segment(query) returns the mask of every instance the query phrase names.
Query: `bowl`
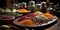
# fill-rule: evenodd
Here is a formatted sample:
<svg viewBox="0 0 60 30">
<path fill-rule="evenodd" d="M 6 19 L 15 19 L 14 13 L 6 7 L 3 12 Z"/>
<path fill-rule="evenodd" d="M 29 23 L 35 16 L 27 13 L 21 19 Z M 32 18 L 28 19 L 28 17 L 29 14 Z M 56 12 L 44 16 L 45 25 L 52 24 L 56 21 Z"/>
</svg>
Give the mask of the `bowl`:
<svg viewBox="0 0 60 30">
<path fill-rule="evenodd" d="M 3 15 L 5 16 L 1 16 L 0 19 L 0 23 L 3 24 L 8 24 L 12 23 L 15 18 L 14 16 L 9 16 Z"/>
</svg>

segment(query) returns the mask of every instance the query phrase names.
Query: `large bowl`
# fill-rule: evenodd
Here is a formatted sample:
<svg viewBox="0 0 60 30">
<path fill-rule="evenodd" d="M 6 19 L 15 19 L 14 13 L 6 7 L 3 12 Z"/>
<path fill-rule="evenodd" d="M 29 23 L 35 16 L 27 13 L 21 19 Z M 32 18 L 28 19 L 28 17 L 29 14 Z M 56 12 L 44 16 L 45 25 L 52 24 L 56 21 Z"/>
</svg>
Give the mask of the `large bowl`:
<svg viewBox="0 0 60 30">
<path fill-rule="evenodd" d="M 21 27 L 26 28 L 31 28 L 42 27 L 50 24 L 56 21 L 57 21 L 57 17 L 55 15 L 53 19 L 51 19 L 53 20 L 46 23 L 40 25 L 34 26 L 27 26 L 21 25 L 17 23 L 20 19 L 20 18 L 17 19 L 13 21 L 14 24 Z"/>
</svg>

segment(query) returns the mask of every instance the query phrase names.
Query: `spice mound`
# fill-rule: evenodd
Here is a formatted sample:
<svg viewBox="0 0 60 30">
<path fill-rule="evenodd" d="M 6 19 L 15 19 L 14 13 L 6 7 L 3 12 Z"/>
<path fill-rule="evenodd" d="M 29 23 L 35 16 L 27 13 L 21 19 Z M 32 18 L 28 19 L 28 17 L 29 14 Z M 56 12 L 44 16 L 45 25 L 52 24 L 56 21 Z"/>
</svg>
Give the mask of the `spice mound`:
<svg viewBox="0 0 60 30">
<path fill-rule="evenodd" d="M 24 12 L 22 13 L 30 12 L 28 10 L 24 9 L 20 9 L 16 12 Z"/>
<path fill-rule="evenodd" d="M 20 22 L 17 22 L 21 25 L 28 26 L 34 26 L 36 24 L 34 23 L 30 20 L 26 19 L 28 20 L 24 20 Z"/>
<path fill-rule="evenodd" d="M 54 16 L 49 13 L 45 13 L 44 16 L 45 16 L 49 19 L 52 19 L 53 17 Z"/>
</svg>

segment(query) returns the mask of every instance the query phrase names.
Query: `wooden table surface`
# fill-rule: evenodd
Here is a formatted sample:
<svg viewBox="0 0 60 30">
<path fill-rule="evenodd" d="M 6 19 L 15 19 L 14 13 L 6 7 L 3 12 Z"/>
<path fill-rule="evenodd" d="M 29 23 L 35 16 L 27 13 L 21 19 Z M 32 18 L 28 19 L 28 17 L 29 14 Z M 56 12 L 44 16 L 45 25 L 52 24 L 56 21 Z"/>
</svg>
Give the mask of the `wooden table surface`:
<svg viewBox="0 0 60 30">
<path fill-rule="evenodd" d="M 60 30 L 60 19 L 59 17 L 57 23 L 50 27 L 44 30 Z"/>
</svg>

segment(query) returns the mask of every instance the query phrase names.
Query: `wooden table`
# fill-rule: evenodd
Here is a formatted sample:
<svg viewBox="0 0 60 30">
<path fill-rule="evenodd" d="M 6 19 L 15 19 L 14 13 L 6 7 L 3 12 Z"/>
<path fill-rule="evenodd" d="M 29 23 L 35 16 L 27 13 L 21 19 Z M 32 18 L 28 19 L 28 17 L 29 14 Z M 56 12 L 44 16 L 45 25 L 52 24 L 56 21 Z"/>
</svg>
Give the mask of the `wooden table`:
<svg viewBox="0 0 60 30">
<path fill-rule="evenodd" d="M 56 24 L 47 29 L 44 30 L 60 30 L 60 18 L 58 18 L 58 20 Z"/>
</svg>

